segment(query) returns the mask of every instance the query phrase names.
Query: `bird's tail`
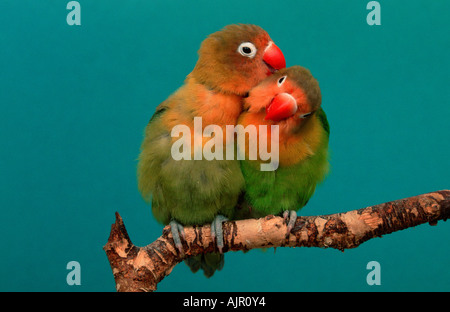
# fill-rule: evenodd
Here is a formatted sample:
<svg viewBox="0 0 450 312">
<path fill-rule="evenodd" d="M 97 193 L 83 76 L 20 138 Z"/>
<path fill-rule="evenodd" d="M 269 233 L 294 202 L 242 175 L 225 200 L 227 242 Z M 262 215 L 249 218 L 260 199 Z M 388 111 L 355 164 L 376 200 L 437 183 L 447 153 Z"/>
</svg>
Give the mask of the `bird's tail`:
<svg viewBox="0 0 450 312">
<path fill-rule="evenodd" d="M 224 264 L 224 254 L 218 253 L 208 253 L 206 254 L 202 254 L 195 256 L 190 257 L 184 260 L 184 261 L 189 267 L 194 274 L 200 269 L 202 269 L 204 274 L 207 278 L 212 277 L 216 270 L 219 271 L 223 268 Z"/>
</svg>

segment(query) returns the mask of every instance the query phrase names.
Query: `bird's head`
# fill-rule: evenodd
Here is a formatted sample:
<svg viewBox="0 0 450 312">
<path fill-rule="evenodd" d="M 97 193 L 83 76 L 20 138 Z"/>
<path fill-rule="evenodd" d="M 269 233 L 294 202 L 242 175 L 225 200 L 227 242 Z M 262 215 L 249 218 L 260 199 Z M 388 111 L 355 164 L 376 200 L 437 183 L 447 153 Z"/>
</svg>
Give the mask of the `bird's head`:
<svg viewBox="0 0 450 312">
<path fill-rule="evenodd" d="M 270 75 L 286 66 L 285 59 L 281 51 L 262 28 L 255 25 L 240 24 L 227 26 L 220 31 L 213 33 L 203 41 L 199 50 L 199 58 L 192 74 L 199 82 L 204 84 L 208 87 L 223 92 L 244 95 L 253 87 Z"/>
<path fill-rule="evenodd" d="M 282 69 L 266 79 L 250 91 L 249 95 L 245 100 L 244 109 L 251 113 L 259 114 L 267 123 L 272 124 L 288 125 L 290 127 L 296 127 L 301 125 L 307 121 L 311 115 L 321 107 L 321 94 L 318 82 L 312 75 L 308 69 L 298 66 L 293 66 L 288 68 Z"/>
</svg>

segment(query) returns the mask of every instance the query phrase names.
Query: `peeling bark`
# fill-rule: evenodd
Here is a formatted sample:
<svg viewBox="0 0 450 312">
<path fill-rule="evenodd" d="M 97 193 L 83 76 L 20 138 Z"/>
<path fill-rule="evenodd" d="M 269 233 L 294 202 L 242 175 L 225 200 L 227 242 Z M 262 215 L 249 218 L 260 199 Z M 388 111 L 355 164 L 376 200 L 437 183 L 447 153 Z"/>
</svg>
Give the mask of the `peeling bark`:
<svg viewBox="0 0 450 312">
<path fill-rule="evenodd" d="M 260 219 L 251 219 L 225 222 L 223 226 L 224 232 L 224 252 L 270 247 L 310 247 L 333 248 L 341 250 L 355 248 L 369 239 L 426 223 L 436 225 L 438 220 L 445 220 L 450 217 L 450 190 L 443 190 L 381 204 L 349 212 L 318 216 L 304 216 L 298 217 L 290 235 L 286 236 L 287 227 L 282 218 L 270 215 Z M 131 242 L 121 217 L 116 212 L 116 221 L 112 226 L 110 236 L 104 248 L 110 263 L 115 280 L 117 292 L 132 292 L 155 291 L 159 282 L 171 272 L 174 266 L 183 260 L 178 254 L 173 241 L 169 226 L 164 227 L 161 237 L 152 243 L 144 247 L 137 247 Z M 211 239 L 210 225 L 203 226 L 185 227 L 186 238 L 183 242 L 184 251 L 186 256 L 215 251 L 215 247 Z"/>
</svg>

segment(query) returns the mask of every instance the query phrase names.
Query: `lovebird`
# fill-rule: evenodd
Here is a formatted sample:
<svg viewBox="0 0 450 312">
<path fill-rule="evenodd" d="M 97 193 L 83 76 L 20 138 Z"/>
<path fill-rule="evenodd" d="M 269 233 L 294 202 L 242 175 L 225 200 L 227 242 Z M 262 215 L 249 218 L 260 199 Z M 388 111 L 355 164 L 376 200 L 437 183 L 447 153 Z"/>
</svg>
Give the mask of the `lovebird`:
<svg viewBox="0 0 450 312">
<path fill-rule="evenodd" d="M 271 39 L 267 32 L 258 26 L 241 24 L 226 26 L 221 30 L 210 35 L 202 42 L 198 52 L 199 58 L 193 70 L 186 78 L 183 85 L 157 107 L 146 128 L 138 161 L 137 171 L 138 187 L 144 199 L 152 204 L 152 212 L 157 221 L 165 225 L 170 224 L 173 238 L 179 253 L 184 257 L 181 239 L 184 235 L 183 226 L 211 224 L 211 232 L 219 252 L 187 258 L 185 261 L 194 273 L 201 268 L 208 278 L 223 267 L 224 260 L 222 252 L 223 244 L 222 222 L 233 217 L 234 208 L 245 184 L 238 159 L 206 159 L 202 153 L 198 159 L 198 147 L 204 148 L 211 138 L 202 136 L 195 141 L 195 134 L 200 131 L 195 126 L 195 119 L 201 118 L 200 132 L 210 125 L 221 128 L 225 134 L 226 125 L 235 125 L 242 110 L 242 100 L 251 88 L 276 71 L 286 66 L 283 54 Z M 181 138 L 173 135 L 172 130 L 181 125 L 188 128 L 189 138 L 182 137 L 184 146 L 174 149 L 175 144 Z M 223 135 L 222 146 L 233 143 L 230 137 Z M 174 156 L 174 152 L 182 153 L 185 157 Z"/>
<path fill-rule="evenodd" d="M 282 215 L 288 226 L 286 236 L 290 233 L 297 217 L 296 211 L 305 206 L 315 191 L 316 185 L 323 181 L 329 170 L 328 147 L 330 128 L 326 115 L 321 106 L 321 94 L 318 82 L 312 75 L 309 70 L 299 66 L 293 66 L 281 70 L 269 77 L 252 89 L 244 102 L 244 110 L 237 123 L 246 129 L 250 124 L 256 127 L 259 152 L 263 147 L 265 151 L 278 148 L 278 158 L 272 166 L 272 170 L 261 170 L 261 164 L 267 162 L 258 157 L 250 158 L 249 140 L 250 136 L 242 131 L 244 146 L 239 146 L 242 155 L 241 167 L 245 182 L 245 196 L 246 208 L 251 210 L 250 217 L 260 217 L 268 215 Z M 275 138 L 278 130 L 278 140 L 271 140 Z"/>
</svg>

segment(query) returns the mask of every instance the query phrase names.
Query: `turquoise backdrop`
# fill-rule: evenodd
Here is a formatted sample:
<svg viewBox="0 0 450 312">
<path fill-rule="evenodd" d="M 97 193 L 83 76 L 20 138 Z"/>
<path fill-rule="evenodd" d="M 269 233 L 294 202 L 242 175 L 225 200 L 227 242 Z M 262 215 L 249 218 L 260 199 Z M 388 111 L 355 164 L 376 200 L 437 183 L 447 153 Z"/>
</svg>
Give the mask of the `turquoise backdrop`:
<svg viewBox="0 0 450 312">
<path fill-rule="evenodd" d="M 319 81 L 331 128 L 332 172 L 300 214 L 311 215 L 342 212 L 442 189 L 450 189 L 450 73 L 450 1 L 381 1 L 381 25 L 369 26 L 366 21 L 368 0 L 312 1 L 267 1 L 81 0 L 81 25 L 69 26 L 66 21 L 68 0 L 0 0 L 0 208 L 0 237 L 2 250 L 0 260 L 0 291 L 115 291 L 114 279 L 103 249 L 117 210 L 122 215 L 133 243 L 142 246 L 153 241 L 161 234 L 162 226 L 156 223 L 137 190 L 135 171 L 143 131 L 156 106 L 180 86 L 195 64 L 200 43 L 207 35 L 233 23 L 253 23 L 265 28 L 284 53 L 288 66 L 296 64 L 309 68 Z M 225 268 L 210 279 L 190 272 L 185 264 L 178 265 L 159 285 L 159 291 L 450 291 L 450 222 L 439 222 L 437 226 L 423 225 L 368 241 L 356 249 L 343 252 L 331 249 L 280 248 L 273 252 L 227 253 Z M 68 286 L 66 264 L 73 260 L 81 264 L 81 286 Z M 372 260 L 381 263 L 381 285 L 368 286 L 366 264 Z"/>
</svg>

